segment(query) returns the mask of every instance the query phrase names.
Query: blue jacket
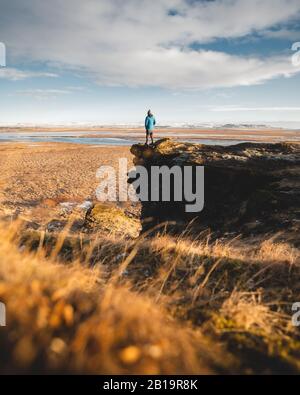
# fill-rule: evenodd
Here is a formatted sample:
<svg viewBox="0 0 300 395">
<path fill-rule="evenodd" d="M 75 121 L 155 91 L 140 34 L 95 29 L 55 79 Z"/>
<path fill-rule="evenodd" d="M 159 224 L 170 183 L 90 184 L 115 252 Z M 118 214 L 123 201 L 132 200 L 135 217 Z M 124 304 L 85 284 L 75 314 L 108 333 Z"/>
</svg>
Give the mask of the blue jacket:
<svg viewBox="0 0 300 395">
<path fill-rule="evenodd" d="M 150 130 L 149 131 L 153 130 L 155 125 L 156 125 L 156 121 L 154 116 L 147 116 L 145 120 L 145 126 L 146 130 Z"/>
</svg>

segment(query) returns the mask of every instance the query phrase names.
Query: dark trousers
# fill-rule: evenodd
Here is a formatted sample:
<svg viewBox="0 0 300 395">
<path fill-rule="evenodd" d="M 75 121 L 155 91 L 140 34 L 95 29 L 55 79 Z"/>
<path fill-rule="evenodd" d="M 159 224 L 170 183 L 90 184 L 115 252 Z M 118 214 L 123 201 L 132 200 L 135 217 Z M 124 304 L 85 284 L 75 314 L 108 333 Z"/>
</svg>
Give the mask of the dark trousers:
<svg viewBox="0 0 300 395">
<path fill-rule="evenodd" d="M 151 141 L 153 144 L 153 130 L 146 130 L 146 144 L 148 144 L 148 141 L 150 135 Z"/>
</svg>

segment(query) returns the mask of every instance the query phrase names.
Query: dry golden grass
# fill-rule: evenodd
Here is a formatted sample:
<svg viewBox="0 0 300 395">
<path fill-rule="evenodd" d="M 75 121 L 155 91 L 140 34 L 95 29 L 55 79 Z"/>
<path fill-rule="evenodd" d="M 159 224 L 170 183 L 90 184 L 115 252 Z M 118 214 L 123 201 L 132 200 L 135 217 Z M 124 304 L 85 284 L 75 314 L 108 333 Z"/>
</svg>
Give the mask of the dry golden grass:
<svg viewBox="0 0 300 395">
<path fill-rule="evenodd" d="M 103 270 L 100 264 L 91 268 L 77 262 L 67 265 L 59 264 L 54 256 L 46 261 L 40 249 L 37 253 L 21 252 L 13 242 L 19 230 L 17 225 L 13 225 L 8 229 L 1 228 L 0 259 L 0 300 L 6 303 L 7 311 L 7 328 L 1 328 L 0 337 L 0 368 L 2 373 L 26 372 L 132 373 L 156 374 L 161 373 L 208 373 L 213 371 L 212 367 L 218 356 L 212 354 L 207 341 L 200 332 L 188 328 L 184 328 L 171 317 L 162 306 L 156 306 L 149 297 L 132 292 L 130 285 L 122 286 L 113 281 L 104 281 Z"/>
<path fill-rule="evenodd" d="M 74 373 L 132 373 L 147 374 L 206 373 L 300 373 L 300 343 L 297 328 L 291 326 L 291 304 L 300 300 L 299 276 L 300 272 L 298 251 L 286 244 L 276 243 L 272 240 L 266 241 L 255 248 L 236 243 L 211 242 L 203 236 L 192 241 L 187 235 L 173 238 L 162 233 L 151 237 L 151 232 L 136 241 L 93 235 L 84 240 L 78 236 L 69 235 L 67 230 L 49 241 L 47 234 L 40 234 L 38 243 L 23 234 L 19 224 L 0 226 L 0 300 L 7 305 L 7 327 L 0 329 L 0 372 L 49 373 L 53 372 Z"/>
</svg>

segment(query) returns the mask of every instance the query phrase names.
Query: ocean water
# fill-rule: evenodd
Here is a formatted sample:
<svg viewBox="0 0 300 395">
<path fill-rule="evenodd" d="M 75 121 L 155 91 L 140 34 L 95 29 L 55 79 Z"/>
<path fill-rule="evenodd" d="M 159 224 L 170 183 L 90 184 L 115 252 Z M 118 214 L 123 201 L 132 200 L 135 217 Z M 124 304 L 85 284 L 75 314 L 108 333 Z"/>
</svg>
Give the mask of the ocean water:
<svg viewBox="0 0 300 395">
<path fill-rule="evenodd" d="M 18 142 L 31 144 L 32 143 L 44 143 L 48 142 L 59 143 L 72 143 L 89 145 L 94 146 L 106 146 L 110 145 L 117 146 L 130 146 L 136 143 L 144 142 L 144 138 L 135 135 L 130 138 L 106 137 L 97 137 L 96 132 L 86 131 L 76 131 L 56 132 L 43 131 L 39 132 L 12 132 L 0 133 L 0 142 Z M 176 137 L 181 141 L 211 145 L 221 145 L 226 146 L 240 143 L 246 140 L 219 139 L 195 138 L 191 139 L 191 135 L 181 135 Z M 111 132 L 102 131 L 98 134 L 106 134 Z"/>
<path fill-rule="evenodd" d="M 84 134 L 75 132 L 52 132 L 54 133 L 48 132 L 37 132 L 33 134 L 21 133 L 0 133 L 0 142 L 13 142 L 34 143 L 53 142 L 85 144 L 92 145 L 98 145 L 103 146 L 108 145 L 129 146 L 135 143 L 135 141 L 126 139 L 119 138 L 87 137 L 79 137 L 82 135 L 84 136 Z M 87 133 L 91 134 L 90 132 Z"/>
</svg>

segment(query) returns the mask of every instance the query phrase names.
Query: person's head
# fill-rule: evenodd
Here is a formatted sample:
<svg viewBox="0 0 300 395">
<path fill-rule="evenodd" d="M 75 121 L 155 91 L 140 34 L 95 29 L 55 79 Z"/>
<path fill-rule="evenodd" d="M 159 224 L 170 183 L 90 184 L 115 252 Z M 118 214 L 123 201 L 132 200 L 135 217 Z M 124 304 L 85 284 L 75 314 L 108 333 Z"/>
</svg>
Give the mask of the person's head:
<svg viewBox="0 0 300 395">
<path fill-rule="evenodd" d="M 151 111 L 152 110 L 148 110 L 147 114 L 149 115 L 147 116 L 152 116 L 153 115 Z"/>
</svg>

